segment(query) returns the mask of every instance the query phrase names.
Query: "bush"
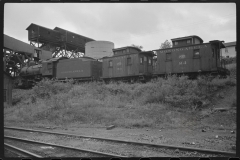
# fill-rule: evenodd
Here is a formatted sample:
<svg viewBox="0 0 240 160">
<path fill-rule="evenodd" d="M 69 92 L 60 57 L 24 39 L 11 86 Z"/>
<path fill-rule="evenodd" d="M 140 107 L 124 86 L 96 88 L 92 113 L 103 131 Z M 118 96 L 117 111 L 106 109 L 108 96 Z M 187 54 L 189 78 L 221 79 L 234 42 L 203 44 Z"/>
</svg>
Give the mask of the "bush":
<svg viewBox="0 0 240 160">
<path fill-rule="evenodd" d="M 33 91 L 36 97 L 41 98 L 48 98 L 52 95 L 55 95 L 59 93 L 66 93 L 71 90 L 72 86 L 73 88 L 73 83 L 71 81 L 65 82 L 67 83 L 58 82 L 54 80 L 51 80 L 45 79 L 37 83 L 37 85 L 33 87 Z"/>
<path fill-rule="evenodd" d="M 185 76 L 180 77 L 174 76 L 169 76 L 167 79 L 159 78 L 153 81 L 145 83 L 137 83 L 131 84 L 119 82 L 106 84 L 98 82 L 93 82 L 74 84 L 70 81 L 65 83 L 61 83 L 53 80 L 44 80 L 40 82 L 31 90 L 24 90 L 13 92 L 13 101 L 17 105 L 4 111 L 7 115 L 8 119 L 12 120 L 15 119 L 33 121 L 41 121 L 45 120 L 50 123 L 57 124 L 70 123 L 74 122 L 79 123 L 87 123 L 102 124 L 106 125 L 111 124 L 128 127 L 140 127 L 153 126 L 158 123 L 178 121 L 177 117 L 174 121 L 172 115 L 163 115 L 169 110 L 184 110 L 184 112 L 192 108 L 196 109 L 210 103 L 212 97 L 220 90 L 227 87 L 236 85 L 236 80 L 229 77 L 225 79 L 214 78 L 210 78 L 206 76 L 202 76 L 195 80 L 190 80 Z M 236 106 L 236 100 L 231 100 L 230 103 L 233 107 Z M 21 105 L 23 101 L 28 103 Z"/>
<path fill-rule="evenodd" d="M 68 108 L 70 106 L 69 99 L 70 98 L 68 94 L 66 93 L 60 93 L 56 95 L 53 95 L 51 98 L 52 104 L 52 108 L 57 110 L 63 108 Z"/>
<path fill-rule="evenodd" d="M 32 90 L 15 89 L 14 89 L 12 93 L 12 104 L 13 106 L 21 103 L 25 101 L 28 101 L 30 99 L 33 94 Z"/>
</svg>

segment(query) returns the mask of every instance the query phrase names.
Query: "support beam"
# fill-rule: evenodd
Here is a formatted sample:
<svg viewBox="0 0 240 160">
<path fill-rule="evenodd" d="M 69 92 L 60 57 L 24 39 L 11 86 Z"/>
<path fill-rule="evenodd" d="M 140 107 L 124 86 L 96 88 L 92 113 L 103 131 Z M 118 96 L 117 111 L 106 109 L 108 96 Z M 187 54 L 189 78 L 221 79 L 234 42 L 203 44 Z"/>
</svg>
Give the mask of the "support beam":
<svg viewBox="0 0 240 160">
<path fill-rule="evenodd" d="M 21 65 L 22 64 L 25 63 L 18 57 L 21 55 L 15 55 L 19 61 Z"/>
</svg>

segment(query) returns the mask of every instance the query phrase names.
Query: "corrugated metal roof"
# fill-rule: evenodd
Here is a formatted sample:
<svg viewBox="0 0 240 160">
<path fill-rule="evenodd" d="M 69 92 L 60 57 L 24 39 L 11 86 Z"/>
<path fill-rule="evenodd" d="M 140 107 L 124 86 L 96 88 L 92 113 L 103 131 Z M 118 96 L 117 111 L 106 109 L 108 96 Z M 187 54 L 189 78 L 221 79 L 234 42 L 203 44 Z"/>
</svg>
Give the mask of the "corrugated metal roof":
<svg viewBox="0 0 240 160">
<path fill-rule="evenodd" d="M 23 52 L 31 54 L 35 53 L 34 52 L 35 47 L 31 46 L 31 45 L 21 41 L 9 36 L 4 34 L 4 47 L 12 50 L 16 52 Z"/>
<path fill-rule="evenodd" d="M 223 44 L 227 47 L 228 46 L 236 46 L 236 42 L 227 42 L 229 43 L 225 43 Z"/>
<path fill-rule="evenodd" d="M 52 58 L 45 61 L 57 61 L 63 59 L 70 59 L 66 57 L 54 57 L 56 58 Z"/>
<path fill-rule="evenodd" d="M 54 30 L 56 31 L 61 30 L 69 32 L 74 34 L 85 38 L 90 40 L 95 41 L 94 39 L 80 35 L 76 33 L 63 29 L 59 27 L 55 27 Z"/>
<path fill-rule="evenodd" d="M 122 54 L 118 54 L 111 56 L 107 56 L 100 58 L 103 59 L 115 57 L 119 57 L 128 55 L 137 54 L 148 54 L 152 56 L 156 56 L 155 55 L 153 51 L 141 51 L 143 52 L 133 53 L 128 53 Z"/>
<path fill-rule="evenodd" d="M 29 44 L 14 38 L 4 34 L 4 48 L 7 48 L 13 50 L 13 51 L 21 53 L 34 54 L 34 51 L 35 49 L 44 51 L 45 53 L 52 54 L 50 51 L 47 51 L 43 49 L 35 47 Z"/>
<path fill-rule="evenodd" d="M 32 26 L 38 26 L 42 28 L 44 28 L 48 30 L 50 30 L 54 32 L 58 32 L 59 33 L 58 31 L 44 27 L 33 23 L 32 23 L 25 29 L 27 30 Z"/>
</svg>

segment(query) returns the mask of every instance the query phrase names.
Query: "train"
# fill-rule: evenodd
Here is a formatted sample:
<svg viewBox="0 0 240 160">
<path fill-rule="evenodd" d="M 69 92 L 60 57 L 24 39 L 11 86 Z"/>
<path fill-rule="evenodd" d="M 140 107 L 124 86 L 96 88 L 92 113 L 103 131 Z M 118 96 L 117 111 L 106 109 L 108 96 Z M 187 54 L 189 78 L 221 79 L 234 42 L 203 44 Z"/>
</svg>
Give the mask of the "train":
<svg viewBox="0 0 240 160">
<path fill-rule="evenodd" d="M 49 78 L 63 81 L 66 79 L 73 79 L 77 81 L 105 81 L 107 82 L 112 80 L 131 81 L 131 82 L 138 81 L 147 81 L 155 78 L 173 74 L 182 75 L 187 75 L 191 77 L 195 77 L 199 75 L 207 74 L 225 76 L 230 74 L 229 70 L 226 69 L 224 61 L 221 60 L 220 49 L 225 47 L 223 41 L 215 40 L 204 43 L 200 37 L 193 35 L 195 36 L 190 36 L 171 39 L 173 44 L 172 48 L 160 49 L 148 51 L 143 51 L 137 47 L 129 46 L 113 49 L 113 55 L 104 57 L 100 59 L 96 59 L 89 57 L 74 58 L 70 59 L 65 57 L 53 58 L 39 62 L 39 64 L 33 64 L 37 62 L 30 63 L 29 65 L 22 68 L 20 73 L 21 81 L 21 86 L 28 87 L 33 85 L 43 78 Z"/>
</svg>

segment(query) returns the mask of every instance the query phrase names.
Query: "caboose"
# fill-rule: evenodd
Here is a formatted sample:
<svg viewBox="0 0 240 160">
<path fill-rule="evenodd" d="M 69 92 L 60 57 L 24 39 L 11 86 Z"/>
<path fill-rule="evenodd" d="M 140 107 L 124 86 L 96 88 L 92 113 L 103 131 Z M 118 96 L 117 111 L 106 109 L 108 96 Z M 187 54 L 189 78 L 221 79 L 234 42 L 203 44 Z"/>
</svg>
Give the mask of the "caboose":
<svg viewBox="0 0 240 160">
<path fill-rule="evenodd" d="M 211 41 L 208 43 L 203 43 L 203 40 L 199 37 L 194 35 L 192 36 L 183 37 L 171 39 L 173 44 L 172 48 L 154 50 L 157 54 L 157 59 L 156 66 L 154 71 L 154 75 L 160 76 L 170 74 L 185 74 L 191 76 L 196 76 L 200 74 L 217 74 L 225 76 L 229 74 L 229 71 L 225 67 L 224 63 L 221 62 L 220 55 L 220 49 L 226 47 L 223 45 L 223 41 L 215 40 Z"/>
<path fill-rule="evenodd" d="M 135 47 L 129 46 L 120 48 L 113 49 L 113 51 L 114 55 L 110 57 L 104 57 L 102 58 L 103 62 L 103 73 L 102 77 L 104 81 L 113 80 L 118 80 L 131 81 L 140 80 L 144 81 L 150 79 L 152 74 L 153 68 L 152 62 L 154 54 L 152 51 L 141 51 L 141 49 Z"/>
</svg>

